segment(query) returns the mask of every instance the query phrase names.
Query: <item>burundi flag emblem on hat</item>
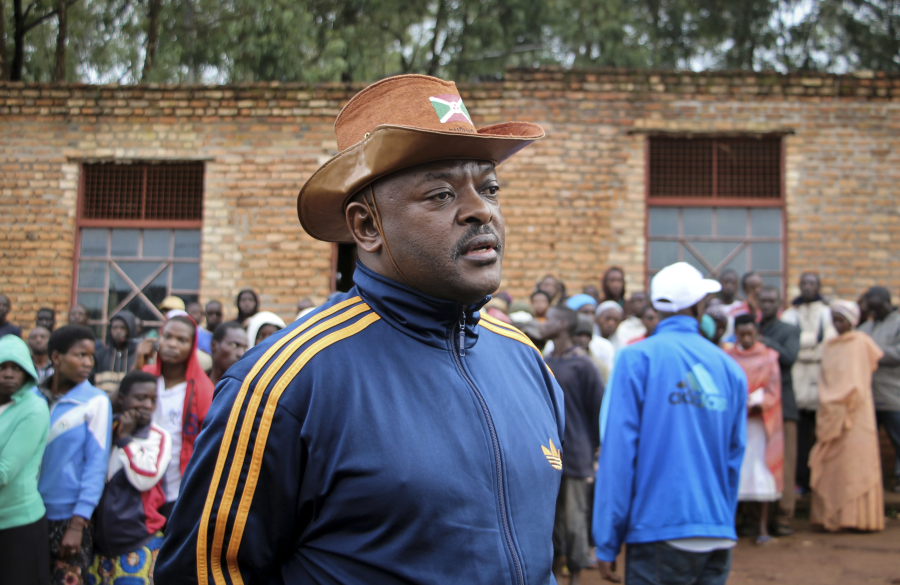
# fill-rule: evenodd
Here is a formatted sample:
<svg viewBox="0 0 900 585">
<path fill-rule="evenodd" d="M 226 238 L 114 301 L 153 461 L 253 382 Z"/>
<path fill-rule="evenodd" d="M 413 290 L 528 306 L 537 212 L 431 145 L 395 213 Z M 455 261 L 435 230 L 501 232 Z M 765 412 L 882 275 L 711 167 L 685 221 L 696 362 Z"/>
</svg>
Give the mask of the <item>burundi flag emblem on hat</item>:
<svg viewBox="0 0 900 585">
<path fill-rule="evenodd" d="M 442 124 L 453 121 L 457 121 L 472 124 L 471 118 L 460 96 L 452 94 L 440 94 L 429 98 L 430 101 Z"/>
</svg>

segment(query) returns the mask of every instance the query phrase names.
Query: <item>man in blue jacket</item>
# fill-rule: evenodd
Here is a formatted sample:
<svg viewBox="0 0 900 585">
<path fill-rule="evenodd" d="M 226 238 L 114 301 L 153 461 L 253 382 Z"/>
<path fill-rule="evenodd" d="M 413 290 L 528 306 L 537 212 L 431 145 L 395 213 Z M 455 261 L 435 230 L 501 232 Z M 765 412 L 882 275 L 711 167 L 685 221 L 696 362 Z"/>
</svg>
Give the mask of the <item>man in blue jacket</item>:
<svg viewBox="0 0 900 585">
<path fill-rule="evenodd" d="M 262 584 L 307 583 L 551 584 L 552 526 L 561 473 L 558 449 L 564 426 L 563 393 L 525 335 L 479 311 L 498 287 L 505 238 L 495 166 L 544 134 L 540 127 L 524 123 L 499 124 L 476 131 L 453 83 L 415 74 L 389 78 L 364 89 L 345 106 L 335 124 L 340 153 L 318 170 L 302 188 L 297 202 L 300 221 L 311 236 L 328 241 L 356 242 L 360 260 L 354 275 L 355 286 L 248 351 L 223 377 L 186 471 L 154 575 L 158 583 Z"/>
<path fill-rule="evenodd" d="M 661 320 L 652 337 L 619 351 L 601 412 L 602 448 L 596 480 L 593 531 L 602 573 L 611 578 L 610 565 L 627 542 L 625 585 L 648 585 L 662 582 L 725 585 L 730 568 L 731 550 L 736 542 L 734 522 L 746 430 L 747 379 L 740 367 L 726 354 L 698 334 L 699 321 L 705 310 L 707 294 L 720 291 L 720 283 L 702 278 L 701 272 L 683 261 L 662 269 L 651 281 L 651 301 Z"/>
</svg>

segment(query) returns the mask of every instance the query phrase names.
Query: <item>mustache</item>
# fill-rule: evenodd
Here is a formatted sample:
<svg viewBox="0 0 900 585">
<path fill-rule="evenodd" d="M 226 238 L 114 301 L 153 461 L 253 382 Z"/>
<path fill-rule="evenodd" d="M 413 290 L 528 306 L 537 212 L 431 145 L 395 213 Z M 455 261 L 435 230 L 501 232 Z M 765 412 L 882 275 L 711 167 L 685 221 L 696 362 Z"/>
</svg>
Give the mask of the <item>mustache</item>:
<svg viewBox="0 0 900 585">
<path fill-rule="evenodd" d="M 454 248 L 451 259 L 456 260 L 465 253 L 465 249 L 469 241 L 478 236 L 485 235 L 492 235 L 497 239 L 497 243 L 495 249 L 499 253 L 502 248 L 499 237 L 496 232 L 491 226 L 486 224 L 478 225 L 472 224 L 467 230 L 465 234 L 461 236 Z"/>
</svg>

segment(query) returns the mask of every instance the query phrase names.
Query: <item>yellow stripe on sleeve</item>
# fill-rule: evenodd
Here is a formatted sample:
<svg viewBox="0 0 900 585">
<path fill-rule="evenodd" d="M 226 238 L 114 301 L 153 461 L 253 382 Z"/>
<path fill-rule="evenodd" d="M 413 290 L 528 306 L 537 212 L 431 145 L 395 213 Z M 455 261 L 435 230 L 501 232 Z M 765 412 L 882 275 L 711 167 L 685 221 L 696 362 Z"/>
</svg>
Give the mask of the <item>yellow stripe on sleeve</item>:
<svg viewBox="0 0 900 585">
<path fill-rule="evenodd" d="M 479 324 L 483 326 L 489 330 L 499 334 L 521 342 L 534 349 L 540 354 L 540 352 L 537 348 L 526 335 L 517 329 L 511 327 L 483 313 Z"/>
<path fill-rule="evenodd" d="M 290 365 L 288 370 L 279 379 L 272 390 L 268 399 L 259 425 L 245 484 L 236 516 L 226 555 L 228 569 L 234 585 L 243 585 L 237 558 L 242 537 L 258 480 L 268 436 L 280 396 L 304 366 L 320 351 L 337 342 L 355 335 L 381 318 L 375 312 L 366 315 L 353 324 L 331 333 L 311 345 Z"/>
<path fill-rule="evenodd" d="M 235 428 L 240 415 L 247 392 L 252 381 L 278 351 L 293 339 L 318 322 L 363 300 L 357 296 L 333 306 L 312 317 L 307 321 L 273 344 L 255 364 L 245 378 L 237 397 L 232 407 L 220 447 L 212 479 L 199 526 L 197 544 L 197 571 L 198 583 L 208 583 L 208 568 L 207 549 L 208 527 L 218 488 L 231 445 Z M 218 571 L 214 567 L 213 574 L 216 585 L 225 585 L 224 576 L 220 567 Z"/>
<path fill-rule="evenodd" d="M 219 507 L 211 551 L 211 567 L 214 577 L 217 573 L 224 578 L 221 565 L 221 557 L 229 515 L 237 489 L 255 419 L 250 413 L 257 413 L 265 392 L 273 378 L 289 359 L 292 359 L 297 351 L 313 338 L 327 330 L 337 326 L 369 310 L 368 304 L 360 303 L 310 329 L 291 343 L 266 369 L 256 386 L 247 406 L 239 437 L 236 443 L 227 481 Z"/>
<path fill-rule="evenodd" d="M 530 347 L 536 351 L 540 357 L 542 362 L 550 374 L 555 378 L 555 375 L 550 368 L 544 361 L 543 356 L 534 344 L 523 334 L 517 334 L 504 327 L 495 326 L 490 322 L 482 320 L 479 324 L 488 330 L 498 334 L 520 342 Z"/>
</svg>

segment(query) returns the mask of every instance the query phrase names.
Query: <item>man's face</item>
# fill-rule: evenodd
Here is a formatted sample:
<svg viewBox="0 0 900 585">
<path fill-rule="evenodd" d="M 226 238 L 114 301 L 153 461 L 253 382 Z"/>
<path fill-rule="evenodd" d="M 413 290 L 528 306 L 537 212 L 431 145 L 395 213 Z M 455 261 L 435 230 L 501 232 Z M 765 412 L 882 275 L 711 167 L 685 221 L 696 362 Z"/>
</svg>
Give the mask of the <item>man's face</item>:
<svg viewBox="0 0 900 585">
<path fill-rule="evenodd" d="M 601 313 L 596 319 L 602 337 L 607 339 L 613 335 L 621 322 L 620 316 L 618 312 L 610 309 Z"/>
<path fill-rule="evenodd" d="M 238 308 L 242 313 L 247 315 L 255 313 L 257 309 L 257 304 L 255 296 L 250 292 L 244 292 L 240 294 L 238 301 Z"/>
<path fill-rule="evenodd" d="M 568 328 L 568 324 L 559 311 L 552 308 L 547 311 L 546 318 L 540 325 L 540 330 L 541 338 L 547 340 L 555 339 Z"/>
<path fill-rule="evenodd" d="M 11 303 L 8 297 L 4 295 L 0 295 L 0 322 L 5 321 L 5 320 L 11 309 Z"/>
<path fill-rule="evenodd" d="M 180 321 L 170 320 L 165 323 L 160 333 L 159 344 L 159 356 L 163 363 L 180 364 L 187 361 L 193 349 L 193 341 L 194 331 L 188 324 Z"/>
<path fill-rule="evenodd" d="M 222 323 L 223 317 L 223 312 L 221 304 L 215 301 L 213 301 L 207 304 L 205 312 L 206 316 L 207 329 L 210 331 L 214 331 L 216 327 Z"/>
<path fill-rule="evenodd" d="M 32 354 L 37 355 L 43 355 L 47 354 L 50 332 L 47 328 L 40 326 L 35 326 L 31 331 L 28 338 L 27 344 Z"/>
<path fill-rule="evenodd" d="M 36 318 L 36 325 L 47 329 L 52 331 L 55 325 L 55 314 L 51 311 L 46 311 L 42 310 L 37 313 Z"/>
<path fill-rule="evenodd" d="M 634 315 L 641 314 L 649 304 L 649 300 L 645 292 L 636 292 L 631 295 L 630 306 L 631 314 Z"/>
<path fill-rule="evenodd" d="M 762 277 L 758 274 L 753 274 L 745 280 L 744 287 L 744 293 L 748 299 L 756 299 L 759 291 L 762 287 L 764 283 Z"/>
<path fill-rule="evenodd" d="M 81 325 L 87 325 L 88 321 L 88 316 L 86 311 L 83 306 L 76 305 L 70 309 L 68 316 L 68 324 Z"/>
<path fill-rule="evenodd" d="M 374 188 L 387 244 L 399 269 L 414 288 L 426 294 L 466 304 L 476 303 L 499 287 L 505 240 L 505 230 L 499 202 L 499 184 L 492 164 L 484 161 L 451 160 L 425 164 L 395 173 L 377 182 Z M 380 238 L 359 242 L 360 258 L 380 251 L 379 262 L 390 273 L 395 272 Z"/>
<path fill-rule="evenodd" d="M 94 364 L 95 343 L 91 340 L 83 339 L 72 345 L 66 353 L 53 352 L 51 359 L 55 372 L 62 378 L 76 385 L 85 381 L 89 376 Z"/>
<path fill-rule="evenodd" d="M 114 319 L 110 326 L 110 333 L 113 343 L 120 345 L 127 341 L 128 337 L 128 329 L 125 323 L 120 319 Z"/>
<path fill-rule="evenodd" d="M 722 287 L 721 292 L 721 296 L 727 299 L 732 299 L 735 295 L 738 289 L 738 275 L 732 272 L 728 272 L 721 276 L 720 281 Z"/>
<path fill-rule="evenodd" d="M 659 319 L 658 314 L 654 308 L 647 308 L 640 318 L 642 323 L 645 327 L 647 332 L 646 334 L 648 337 L 653 334 L 657 325 L 658 325 Z"/>
<path fill-rule="evenodd" d="M 204 314 L 202 306 L 196 302 L 192 302 L 187 304 L 186 311 L 188 314 L 199 326 L 203 321 Z"/>
<path fill-rule="evenodd" d="M 743 349 L 748 350 L 756 343 L 757 334 L 756 325 L 749 323 L 738 325 L 735 329 L 735 333 L 738 343 Z"/>
<path fill-rule="evenodd" d="M 213 340 L 211 343 L 211 353 L 213 362 L 218 370 L 223 372 L 236 363 L 244 354 L 248 347 L 247 333 L 241 328 L 232 328 L 227 330 L 225 337 L 219 342 Z"/>
<path fill-rule="evenodd" d="M 151 382 L 139 382 L 132 385 L 128 393 L 124 398 L 122 402 L 122 411 L 132 411 L 136 416 L 136 424 L 137 428 L 141 428 L 149 424 L 156 407 L 158 390 L 156 384 Z"/>
<path fill-rule="evenodd" d="M 805 274 L 801 277 L 800 284 L 801 299 L 806 302 L 813 302 L 817 297 L 819 293 L 819 280 L 815 274 Z"/>
<path fill-rule="evenodd" d="M 763 319 L 771 319 L 777 317 L 778 311 L 780 304 L 780 296 L 775 290 L 764 290 L 759 293 L 759 308 L 762 314 Z"/>
</svg>

